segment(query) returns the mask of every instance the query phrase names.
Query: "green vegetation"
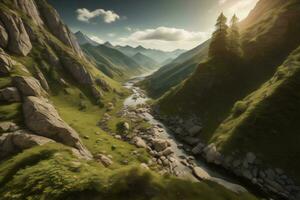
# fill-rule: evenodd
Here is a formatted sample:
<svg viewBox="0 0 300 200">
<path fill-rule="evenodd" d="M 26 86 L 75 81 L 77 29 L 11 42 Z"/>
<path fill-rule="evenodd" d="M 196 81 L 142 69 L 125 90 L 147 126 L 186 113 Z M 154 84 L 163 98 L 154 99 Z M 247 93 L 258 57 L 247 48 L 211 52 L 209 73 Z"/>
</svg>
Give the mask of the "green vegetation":
<svg viewBox="0 0 300 200">
<path fill-rule="evenodd" d="M 222 123 L 216 131 L 211 141 L 217 143 L 220 149 L 225 153 L 229 153 L 238 149 L 240 154 L 244 154 L 248 152 L 255 152 L 264 161 L 269 164 L 283 169 L 289 173 L 293 177 L 300 181 L 300 176 L 299 172 L 300 162 L 296 158 L 300 152 L 299 146 L 300 138 L 298 133 L 299 129 L 300 96 L 298 92 L 300 88 L 300 48 L 298 48 L 281 67 L 280 66 L 274 76 L 267 82 L 257 90 L 236 104 L 228 118 Z"/>
<path fill-rule="evenodd" d="M 228 191 L 222 187 L 212 183 L 194 183 L 169 177 L 161 177 L 149 171 L 145 171 L 135 167 L 131 166 L 118 170 L 111 170 L 103 167 L 98 163 L 79 160 L 72 155 L 71 151 L 62 145 L 54 144 L 49 144 L 45 146 L 32 148 L 0 164 L 0 191 L 1 199 L 5 200 L 20 199 L 43 199 L 47 200 L 74 199 L 122 199 L 127 200 L 150 199 L 184 199 L 229 200 L 241 199 L 250 200 L 255 200 L 256 198 L 249 194 L 235 194 Z"/>
</svg>

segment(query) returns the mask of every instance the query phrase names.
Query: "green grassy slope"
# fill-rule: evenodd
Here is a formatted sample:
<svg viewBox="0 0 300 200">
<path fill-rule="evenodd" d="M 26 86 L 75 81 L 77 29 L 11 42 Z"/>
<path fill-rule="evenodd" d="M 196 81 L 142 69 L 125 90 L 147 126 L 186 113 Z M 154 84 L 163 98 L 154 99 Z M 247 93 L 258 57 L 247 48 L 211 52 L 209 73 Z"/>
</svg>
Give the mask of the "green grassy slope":
<svg viewBox="0 0 300 200">
<path fill-rule="evenodd" d="M 160 65 L 156 61 L 149 57 L 142 54 L 142 53 L 138 53 L 136 54 L 131 58 L 134 60 L 141 66 L 142 66 L 150 70 L 154 70 L 158 68 Z"/>
<path fill-rule="evenodd" d="M 140 65 L 135 61 L 118 50 L 102 45 L 95 46 L 89 44 L 81 45 L 84 52 L 94 60 L 98 68 L 102 71 L 107 75 L 118 80 L 124 80 L 129 78 L 132 76 L 134 76 L 147 72 L 148 69 L 145 67 Z"/>
<path fill-rule="evenodd" d="M 295 177 L 300 182 L 300 177 L 299 170 L 300 166 L 299 157 L 300 150 L 299 146 L 300 138 L 300 121 L 299 117 L 300 109 L 300 97 L 299 93 L 300 87 L 300 47 L 292 53 L 287 61 L 281 66 L 278 69 L 274 76 L 257 90 L 242 100 L 236 103 L 227 119 L 223 122 L 215 132 L 211 142 L 216 142 L 221 150 L 226 153 L 234 151 L 238 149 L 240 153 L 255 152 L 264 161 L 272 165 L 283 169 L 290 173 L 291 177 Z"/>
</svg>

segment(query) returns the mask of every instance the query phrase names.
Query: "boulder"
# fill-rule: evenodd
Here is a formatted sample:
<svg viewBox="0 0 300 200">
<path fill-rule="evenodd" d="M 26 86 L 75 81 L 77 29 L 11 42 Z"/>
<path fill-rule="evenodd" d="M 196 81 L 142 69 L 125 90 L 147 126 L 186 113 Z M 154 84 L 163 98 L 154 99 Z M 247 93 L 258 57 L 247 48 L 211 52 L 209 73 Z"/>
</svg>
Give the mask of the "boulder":
<svg viewBox="0 0 300 200">
<path fill-rule="evenodd" d="M 19 127 L 13 122 L 6 121 L 4 122 L 0 122 L 0 131 L 1 133 L 6 132 L 13 132 L 19 129 Z"/>
<path fill-rule="evenodd" d="M 198 178 L 202 180 L 209 180 L 210 178 L 210 176 L 206 171 L 199 167 L 194 167 L 193 170 L 193 174 Z"/>
<path fill-rule="evenodd" d="M 55 108 L 51 105 L 47 99 L 31 96 L 25 98 L 23 105 L 23 112 L 26 126 L 32 131 L 37 134 L 45 137 L 50 138 L 56 141 L 64 144 L 68 146 L 76 148 L 86 159 L 92 158 L 90 152 L 85 148 L 80 139 L 76 131 L 73 129 L 66 123 L 61 119 L 58 113 Z"/>
<path fill-rule="evenodd" d="M 210 163 L 221 164 L 221 154 L 218 152 L 216 147 L 214 143 L 211 143 L 211 144 L 204 148 L 203 151 L 205 157 L 207 161 L 208 162 Z"/>
<path fill-rule="evenodd" d="M 0 20 L 0 47 L 2 48 L 6 48 L 8 44 L 8 35 L 4 26 L 2 22 Z"/>
<path fill-rule="evenodd" d="M 22 19 L 15 14 L 13 13 L 8 14 L 7 12 L 0 12 L 0 19 L 3 23 L 8 34 L 9 39 L 8 48 L 11 52 L 18 54 L 16 55 L 24 56 L 28 55 L 32 48 L 32 45 L 29 37 L 25 29 Z"/>
<path fill-rule="evenodd" d="M 167 140 L 159 139 L 154 139 L 152 142 L 154 149 L 158 152 L 160 152 L 164 150 L 168 147 L 170 146 L 170 144 Z"/>
<path fill-rule="evenodd" d="M 197 125 L 196 125 L 192 126 L 192 127 L 188 129 L 189 135 L 194 136 L 198 134 L 202 129 L 202 127 Z"/>
<path fill-rule="evenodd" d="M 197 145 L 192 149 L 192 153 L 195 155 L 201 154 L 202 151 L 205 146 L 205 145 L 201 143 L 197 143 L 199 144 Z"/>
<path fill-rule="evenodd" d="M 3 49 L 0 48 L 0 74 L 1 76 L 8 75 L 10 72 L 13 64 L 11 59 L 10 56 L 5 53 Z"/>
<path fill-rule="evenodd" d="M 18 76 L 17 76 L 13 78 L 13 83 L 19 90 L 23 96 L 35 96 L 39 97 L 46 93 L 43 89 L 39 81 L 36 79 L 32 77 Z"/>
<path fill-rule="evenodd" d="M 113 164 L 113 162 L 109 157 L 102 154 L 99 154 L 95 156 L 95 159 L 99 161 L 106 167 L 111 166 L 109 165 Z"/>
<path fill-rule="evenodd" d="M 40 136 L 35 135 L 23 130 L 20 130 L 15 132 L 2 134 L 0 137 L 0 158 L 6 157 L 7 156 L 32 147 L 39 145 L 43 145 L 50 142 L 54 142 L 53 140 Z"/>
<path fill-rule="evenodd" d="M 146 143 L 142 138 L 138 137 L 134 137 L 133 139 L 133 143 L 139 148 L 147 148 L 148 147 Z"/>
<path fill-rule="evenodd" d="M 20 102 L 21 100 L 19 93 L 17 89 L 18 88 L 12 87 L 7 87 L 5 88 L 0 90 L 0 101 L 11 102 Z"/>
<path fill-rule="evenodd" d="M 166 148 L 166 149 L 162 151 L 162 155 L 164 156 L 168 156 L 174 153 L 174 152 L 171 147 L 170 147 Z"/>
<path fill-rule="evenodd" d="M 96 88 L 98 87 L 92 86 L 92 94 L 95 99 L 98 99 L 103 97 L 103 93 L 98 89 Z"/>
<path fill-rule="evenodd" d="M 186 137 L 182 137 L 182 140 L 186 143 L 192 146 L 193 146 L 199 143 L 200 139 L 195 137 L 189 136 L 184 136 Z"/>
</svg>

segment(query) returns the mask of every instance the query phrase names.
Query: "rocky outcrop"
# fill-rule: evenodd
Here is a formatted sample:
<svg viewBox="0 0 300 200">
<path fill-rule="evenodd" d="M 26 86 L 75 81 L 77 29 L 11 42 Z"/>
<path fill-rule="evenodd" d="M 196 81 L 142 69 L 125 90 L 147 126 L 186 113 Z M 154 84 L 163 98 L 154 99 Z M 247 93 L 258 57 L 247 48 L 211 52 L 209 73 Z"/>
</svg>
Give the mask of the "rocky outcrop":
<svg viewBox="0 0 300 200">
<path fill-rule="evenodd" d="M 37 77 L 41 85 L 44 90 L 49 91 L 50 89 L 50 88 L 46 79 L 43 74 L 40 70 L 38 70 L 37 75 Z"/>
<path fill-rule="evenodd" d="M 194 167 L 193 170 L 193 174 L 198 178 L 202 180 L 209 180 L 210 178 L 210 176 L 206 171 L 199 167 Z"/>
<path fill-rule="evenodd" d="M 91 75 L 82 63 L 81 63 L 74 58 L 66 54 L 62 55 L 61 55 L 60 59 L 64 68 L 71 74 L 78 83 L 86 85 L 92 85 L 93 83 L 93 79 Z"/>
<path fill-rule="evenodd" d="M 45 95 L 46 93 L 43 89 L 39 81 L 36 79 L 32 77 L 18 76 L 17 76 L 13 78 L 13 83 L 19 90 L 23 96 L 37 96 L 37 97 Z"/>
<path fill-rule="evenodd" d="M 92 94 L 95 99 L 99 99 L 103 97 L 103 93 L 98 89 L 96 88 L 98 87 L 92 86 Z"/>
<path fill-rule="evenodd" d="M 79 45 L 76 40 L 75 36 L 73 34 L 69 29 L 61 20 L 59 15 L 56 10 L 51 7 L 47 2 L 43 0 L 38 0 L 40 1 L 36 1 L 40 13 L 44 21 L 48 28 L 52 33 L 54 35 L 66 45 L 70 47 L 81 57 L 83 57 L 83 54 Z"/>
<path fill-rule="evenodd" d="M 18 88 L 12 87 L 7 87 L 3 89 L 0 89 L 0 101 L 11 102 L 20 102 L 21 100 L 21 98 L 17 89 Z"/>
<path fill-rule="evenodd" d="M 18 55 L 25 56 L 31 51 L 32 47 L 32 45 L 29 37 L 25 29 L 22 19 L 19 17 L 14 13 L 0 12 L 0 19 L 3 23 L 8 34 L 9 38 L 8 49 L 12 52 Z"/>
<path fill-rule="evenodd" d="M 14 132 L 2 134 L 0 137 L 0 158 L 2 158 L 21 151 L 25 149 L 31 148 L 38 145 L 43 145 L 50 142 L 54 142 L 53 140 L 43 137 L 31 134 L 27 131 L 22 130 Z"/>
<path fill-rule="evenodd" d="M 90 153 L 84 146 L 81 142 L 79 137 L 76 131 L 72 129 L 69 125 L 62 120 L 59 115 L 55 108 L 51 105 L 47 99 L 30 96 L 30 97 L 25 98 L 25 101 L 23 105 L 23 110 L 25 121 L 26 126 L 32 131 L 37 134 L 45 137 L 50 138 L 56 141 L 64 144 L 68 146 L 76 148 L 84 157 L 88 159 L 92 158 Z"/>
<path fill-rule="evenodd" d="M 41 18 L 40 17 L 39 11 L 38 11 L 34 1 L 32 0 L 14 0 L 14 3 L 17 9 L 22 10 L 25 14 L 31 18 L 36 25 L 43 25 L 43 22 Z"/>
<path fill-rule="evenodd" d="M 4 26 L 2 22 L 0 20 L 0 47 L 2 48 L 6 48 L 8 44 L 8 35 Z"/>
<path fill-rule="evenodd" d="M 0 74 L 1 76 L 8 75 L 11 70 L 13 64 L 11 59 L 10 56 L 5 53 L 3 49 L 0 48 Z"/>
</svg>

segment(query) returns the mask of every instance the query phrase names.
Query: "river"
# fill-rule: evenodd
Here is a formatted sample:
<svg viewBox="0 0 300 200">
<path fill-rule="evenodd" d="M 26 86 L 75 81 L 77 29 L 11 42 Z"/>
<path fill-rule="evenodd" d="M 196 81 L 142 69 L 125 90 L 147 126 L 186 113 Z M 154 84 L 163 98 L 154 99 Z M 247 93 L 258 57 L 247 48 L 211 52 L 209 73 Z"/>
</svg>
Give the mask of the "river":
<svg viewBox="0 0 300 200">
<path fill-rule="evenodd" d="M 142 113 L 142 117 L 149 122 L 153 126 L 161 128 L 160 133 L 158 137 L 161 139 L 167 139 L 170 143 L 172 149 L 174 153 L 173 157 L 174 157 L 179 161 L 176 169 L 180 172 L 179 176 L 188 178 L 193 181 L 200 181 L 199 177 L 195 176 L 192 169 L 185 165 L 181 162 L 186 158 L 191 156 L 181 148 L 181 143 L 175 138 L 173 133 L 160 121 L 154 118 L 149 112 L 144 112 L 146 113 Z M 205 176 L 209 176 L 205 179 L 215 182 L 236 193 L 247 192 L 247 189 L 236 182 L 233 177 L 222 174 L 218 172 L 210 167 L 204 162 L 198 159 L 194 161 L 195 165 L 204 171 Z M 145 78 L 145 74 L 144 76 L 135 77 L 123 85 L 128 89 L 132 90 L 132 95 L 125 99 L 124 104 L 124 108 L 132 107 L 134 108 L 141 104 L 146 104 L 149 99 L 144 91 L 135 85 L 137 83 Z"/>
</svg>

